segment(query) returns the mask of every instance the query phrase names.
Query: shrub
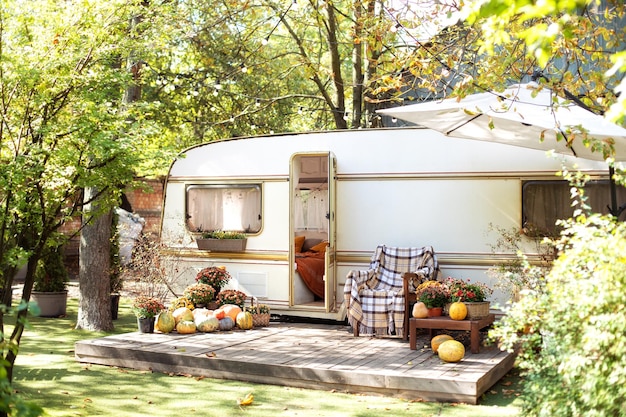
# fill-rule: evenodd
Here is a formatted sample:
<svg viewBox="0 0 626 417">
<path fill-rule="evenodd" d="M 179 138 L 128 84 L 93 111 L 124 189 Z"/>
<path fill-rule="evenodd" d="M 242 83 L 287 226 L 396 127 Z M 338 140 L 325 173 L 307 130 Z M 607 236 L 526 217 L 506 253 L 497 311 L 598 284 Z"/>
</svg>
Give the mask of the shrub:
<svg viewBox="0 0 626 417">
<path fill-rule="evenodd" d="M 535 416 L 626 416 L 626 406 L 619 399 L 626 398 L 626 286 L 626 224 L 613 222 L 612 218 L 595 215 L 587 217 L 581 215 L 576 221 L 569 221 L 557 245 L 560 254 L 542 286 L 522 292 L 520 301 L 512 305 L 505 316 L 489 335 L 499 341 L 502 347 L 519 352 L 518 363 L 524 375 L 523 402 L 523 414 Z"/>
</svg>

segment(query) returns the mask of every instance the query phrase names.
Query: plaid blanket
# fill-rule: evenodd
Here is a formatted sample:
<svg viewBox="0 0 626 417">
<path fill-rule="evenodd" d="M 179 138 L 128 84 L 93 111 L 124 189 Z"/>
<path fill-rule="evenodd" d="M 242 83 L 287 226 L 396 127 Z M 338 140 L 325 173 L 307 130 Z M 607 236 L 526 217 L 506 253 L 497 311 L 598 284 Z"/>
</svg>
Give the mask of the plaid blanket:
<svg viewBox="0 0 626 417">
<path fill-rule="evenodd" d="M 439 269 L 435 253 L 432 247 L 414 248 L 398 248 L 381 245 L 377 249 L 372 257 L 369 270 L 353 270 L 348 273 L 344 289 L 344 298 L 347 308 L 347 317 L 350 325 L 359 327 L 359 334 L 391 335 L 394 331 L 396 335 L 403 336 L 404 315 L 405 311 L 402 274 L 406 272 L 413 272 L 417 274 L 420 281 L 436 279 Z"/>
</svg>

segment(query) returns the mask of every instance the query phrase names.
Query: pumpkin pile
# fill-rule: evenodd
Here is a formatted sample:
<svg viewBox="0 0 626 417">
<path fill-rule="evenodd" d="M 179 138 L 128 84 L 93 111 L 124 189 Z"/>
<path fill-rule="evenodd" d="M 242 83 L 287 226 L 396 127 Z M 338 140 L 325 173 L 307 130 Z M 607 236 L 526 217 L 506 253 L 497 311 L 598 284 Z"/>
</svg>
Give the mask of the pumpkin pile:
<svg viewBox="0 0 626 417">
<path fill-rule="evenodd" d="M 175 330 L 180 334 L 190 334 L 198 332 L 208 333 L 218 331 L 230 331 L 236 327 L 243 330 L 249 330 L 253 328 L 253 319 L 250 312 L 243 311 L 239 306 L 231 304 L 226 304 L 215 310 L 209 310 L 205 308 L 201 308 L 191 309 L 178 299 L 173 306 L 178 306 L 171 310 L 163 311 L 157 318 L 155 325 L 155 330 L 164 333 L 169 333 Z"/>
</svg>

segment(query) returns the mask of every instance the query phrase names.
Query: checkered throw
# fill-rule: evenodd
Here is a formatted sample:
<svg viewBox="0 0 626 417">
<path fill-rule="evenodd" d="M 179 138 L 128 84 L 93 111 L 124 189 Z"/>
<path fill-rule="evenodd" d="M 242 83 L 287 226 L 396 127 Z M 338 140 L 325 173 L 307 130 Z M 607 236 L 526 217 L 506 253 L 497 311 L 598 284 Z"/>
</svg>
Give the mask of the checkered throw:
<svg viewBox="0 0 626 417">
<path fill-rule="evenodd" d="M 353 270 L 348 273 L 344 289 L 344 298 L 347 308 L 348 323 L 353 326 L 359 326 L 359 334 L 391 335 L 394 331 L 396 335 L 402 337 L 405 311 L 402 274 L 406 272 L 413 272 L 417 274 L 420 281 L 424 281 L 437 278 L 439 270 L 436 256 L 432 247 L 414 248 L 398 248 L 381 245 L 377 248 L 372 258 L 369 270 Z"/>
</svg>

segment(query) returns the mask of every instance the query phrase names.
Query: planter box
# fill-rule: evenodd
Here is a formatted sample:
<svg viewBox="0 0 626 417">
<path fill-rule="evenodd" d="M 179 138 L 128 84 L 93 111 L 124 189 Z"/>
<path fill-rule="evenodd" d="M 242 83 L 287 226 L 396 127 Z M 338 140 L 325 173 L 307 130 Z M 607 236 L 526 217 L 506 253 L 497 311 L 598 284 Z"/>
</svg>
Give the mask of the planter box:
<svg viewBox="0 0 626 417">
<path fill-rule="evenodd" d="M 211 251 L 218 252 L 241 252 L 245 251 L 247 239 L 196 239 L 198 249 Z"/>
<path fill-rule="evenodd" d="M 66 312 L 68 292 L 67 291 L 57 292 L 38 292 L 32 291 L 32 301 L 36 302 L 40 309 L 40 317 L 56 317 L 65 316 Z"/>
</svg>

